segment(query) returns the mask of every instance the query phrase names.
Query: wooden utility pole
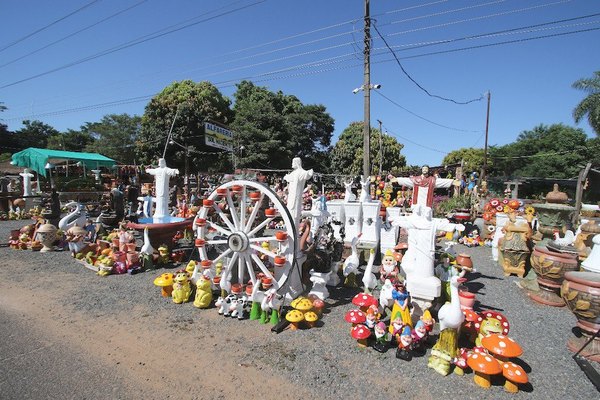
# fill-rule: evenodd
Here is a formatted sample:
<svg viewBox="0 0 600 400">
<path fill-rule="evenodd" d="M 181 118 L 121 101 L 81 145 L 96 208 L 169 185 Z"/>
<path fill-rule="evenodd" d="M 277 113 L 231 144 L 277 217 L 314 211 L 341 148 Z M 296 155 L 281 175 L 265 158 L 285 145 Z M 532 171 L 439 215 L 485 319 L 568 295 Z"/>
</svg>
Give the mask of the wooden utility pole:
<svg viewBox="0 0 600 400">
<path fill-rule="evenodd" d="M 365 0 L 365 8 L 364 47 L 364 82 L 363 86 L 364 96 L 364 115 L 363 138 L 363 171 L 364 179 L 367 179 L 370 175 L 369 161 L 370 151 L 370 46 L 371 42 L 370 25 L 370 13 L 369 0 Z"/>
<path fill-rule="evenodd" d="M 487 106 L 486 121 L 485 136 L 484 153 L 483 166 L 482 168 L 480 181 L 484 181 L 486 179 L 487 169 L 487 163 L 488 141 L 489 119 L 490 107 L 491 93 L 489 90 L 487 93 Z"/>
<path fill-rule="evenodd" d="M 382 129 L 382 121 L 378 119 L 377 121 L 379 124 L 379 132 L 380 130 L 379 139 L 379 170 L 378 172 L 381 176 L 382 172 L 382 160 L 383 156 L 382 147 L 382 138 L 383 134 Z"/>
</svg>

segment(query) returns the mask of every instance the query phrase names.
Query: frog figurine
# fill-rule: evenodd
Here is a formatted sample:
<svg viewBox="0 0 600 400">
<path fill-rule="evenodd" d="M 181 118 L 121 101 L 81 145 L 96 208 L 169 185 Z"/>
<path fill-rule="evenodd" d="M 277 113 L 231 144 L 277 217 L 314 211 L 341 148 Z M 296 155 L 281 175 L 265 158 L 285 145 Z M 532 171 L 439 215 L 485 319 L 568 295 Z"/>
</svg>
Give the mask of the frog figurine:
<svg viewBox="0 0 600 400">
<path fill-rule="evenodd" d="M 189 278 L 189 274 L 184 270 L 178 270 L 175 275 L 174 279 L 172 295 L 173 301 L 174 303 L 179 304 L 190 301 L 189 300 L 191 293 L 191 287 Z"/>
<path fill-rule="evenodd" d="M 196 292 L 195 299 L 193 305 L 198 308 L 207 308 L 211 305 L 213 297 L 211 286 L 211 280 L 203 275 L 201 275 L 196 283 Z"/>
</svg>

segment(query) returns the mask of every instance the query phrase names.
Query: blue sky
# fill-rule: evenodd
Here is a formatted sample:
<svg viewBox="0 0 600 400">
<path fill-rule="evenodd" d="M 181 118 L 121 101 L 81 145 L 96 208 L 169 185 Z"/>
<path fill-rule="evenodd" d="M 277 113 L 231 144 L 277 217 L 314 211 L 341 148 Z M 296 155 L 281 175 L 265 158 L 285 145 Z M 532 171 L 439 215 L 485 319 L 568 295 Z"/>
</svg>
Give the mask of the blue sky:
<svg viewBox="0 0 600 400">
<path fill-rule="evenodd" d="M 0 1 L 0 101 L 9 109 L 0 115 L 10 130 L 18 130 L 23 119 L 40 120 L 62 131 L 100 120 L 107 113 L 141 115 L 149 98 L 173 82 L 186 79 L 211 81 L 232 101 L 236 83 L 245 78 L 271 90 L 295 95 L 306 104 L 324 104 L 335 121 L 334 141 L 350 122 L 363 120 L 363 95 L 351 93 L 363 83 L 363 0 L 172 0 L 70 0 L 41 1 L 4 0 Z M 402 70 L 387 45 L 391 47 L 409 76 L 431 94 L 461 102 L 480 98 L 489 90 L 491 94 L 489 145 L 501 145 L 515 141 L 519 133 L 541 124 L 563 123 L 575 127 L 571 112 L 585 94 L 570 87 L 573 82 L 600 69 L 600 14 L 599 0 L 418 0 L 399 1 L 371 0 L 371 15 L 386 44 L 373 27 L 371 82 L 383 85 L 371 98 L 372 127 L 381 119 L 384 129 L 404 144 L 403 153 L 409 164 L 440 164 L 445 153 L 464 147 L 483 147 L 486 111 L 485 99 L 462 106 L 427 95 Z M 591 138 L 594 134 L 586 121 L 579 125 Z"/>
</svg>

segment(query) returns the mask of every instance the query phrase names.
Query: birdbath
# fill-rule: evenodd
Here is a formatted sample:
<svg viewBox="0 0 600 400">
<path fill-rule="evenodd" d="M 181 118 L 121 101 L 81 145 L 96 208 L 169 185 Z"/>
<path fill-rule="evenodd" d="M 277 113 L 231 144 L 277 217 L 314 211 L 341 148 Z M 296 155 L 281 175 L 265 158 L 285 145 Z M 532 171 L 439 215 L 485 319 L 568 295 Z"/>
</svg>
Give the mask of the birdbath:
<svg viewBox="0 0 600 400">
<path fill-rule="evenodd" d="M 564 192 L 560 192 L 557 184 L 554 184 L 554 189 L 546 195 L 546 202 L 532 204 L 538 216 L 538 230 L 542 235 L 541 245 L 554 238 L 553 237 L 554 231 L 561 231 L 571 220 L 572 215 L 575 211 L 575 207 L 567 205 L 568 197 Z"/>
</svg>

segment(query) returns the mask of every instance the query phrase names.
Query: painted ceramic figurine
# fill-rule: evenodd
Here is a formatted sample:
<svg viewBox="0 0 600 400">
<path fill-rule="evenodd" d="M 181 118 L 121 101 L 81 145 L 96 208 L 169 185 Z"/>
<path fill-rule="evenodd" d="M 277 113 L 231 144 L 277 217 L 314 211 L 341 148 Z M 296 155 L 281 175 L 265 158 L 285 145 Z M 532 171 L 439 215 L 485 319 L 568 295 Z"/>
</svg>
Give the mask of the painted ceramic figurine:
<svg viewBox="0 0 600 400">
<path fill-rule="evenodd" d="M 173 289 L 172 293 L 173 303 L 180 304 L 188 301 L 191 294 L 191 287 L 188 273 L 184 270 L 178 270 L 174 278 Z"/>
<path fill-rule="evenodd" d="M 413 348 L 416 353 L 420 354 L 424 354 L 426 350 L 426 344 L 428 337 L 428 332 L 426 327 L 423 321 L 419 320 L 416 324 L 414 329 L 412 333 L 413 343 Z"/>
<path fill-rule="evenodd" d="M 407 292 L 403 282 L 397 281 L 393 290 L 392 295 L 394 300 L 394 304 L 392 308 L 391 319 L 393 321 L 399 316 L 401 317 L 403 324 L 412 327 L 412 319 L 409 306 L 410 302 L 410 298 L 408 292 Z"/>
<path fill-rule="evenodd" d="M 372 347 L 378 352 L 383 353 L 387 351 L 389 344 L 391 340 L 392 336 L 387 330 L 387 328 L 384 322 L 379 322 L 375 325 L 374 330 L 375 342 Z"/>
<path fill-rule="evenodd" d="M 366 315 L 366 319 L 365 324 L 369 329 L 374 330 L 375 327 L 379 320 L 380 315 L 378 311 L 378 307 L 375 305 L 371 305 L 367 310 Z"/>
<path fill-rule="evenodd" d="M 397 266 L 397 262 L 391 250 L 387 250 L 383 258 L 382 259 L 382 263 L 380 269 L 380 279 L 382 283 L 387 279 L 393 281 L 397 278 L 399 271 Z"/>
<path fill-rule="evenodd" d="M 211 288 L 211 280 L 203 276 L 200 276 L 196 283 L 196 292 L 195 299 L 193 305 L 198 308 L 208 308 L 212 302 L 213 296 Z"/>
<path fill-rule="evenodd" d="M 409 326 L 405 326 L 401 333 L 397 339 L 398 347 L 396 353 L 396 358 L 402 359 L 409 362 L 412 358 L 412 353 L 413 347 L 412 340 L 412 334 L 411 330 Z"/>
</svg>

